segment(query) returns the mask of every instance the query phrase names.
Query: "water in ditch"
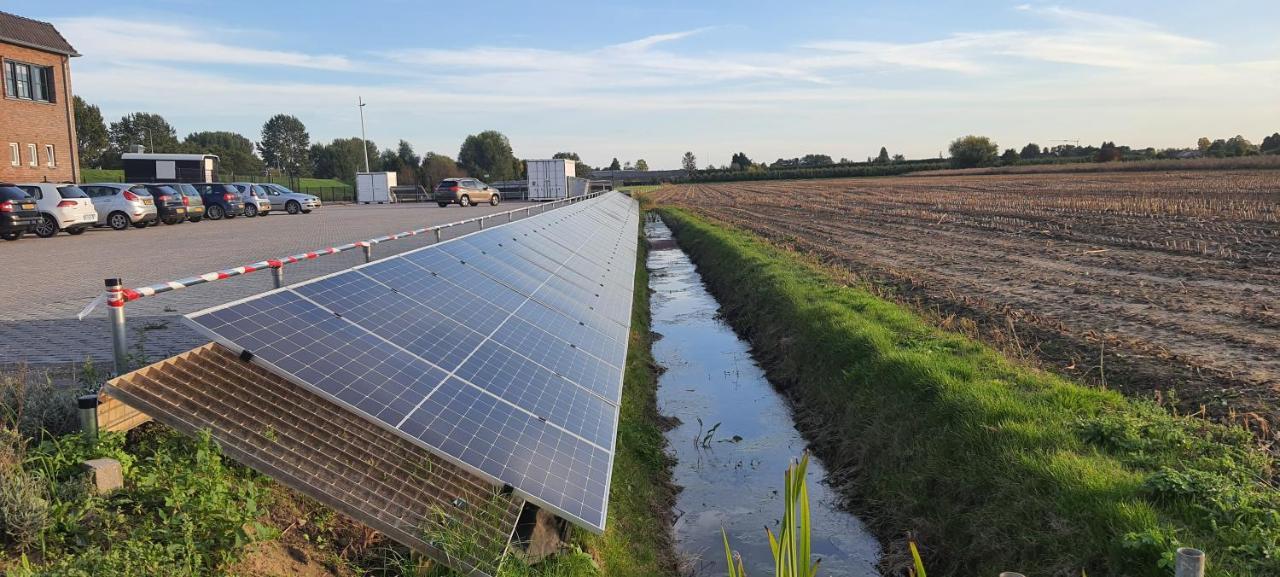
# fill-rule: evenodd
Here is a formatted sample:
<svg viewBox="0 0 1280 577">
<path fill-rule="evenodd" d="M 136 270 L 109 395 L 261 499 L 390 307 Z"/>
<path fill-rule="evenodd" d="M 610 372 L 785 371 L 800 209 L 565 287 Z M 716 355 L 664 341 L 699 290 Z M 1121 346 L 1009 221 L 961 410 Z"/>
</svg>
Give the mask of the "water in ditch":
<svg viewBox="0 0 1280 577">
<path fill-rule="evenodd" d="M 694 575 L 725 575 L 721 527 L 729 533 L 733 548 L 741 553 L 749 575 L 771 575 L 773 562 L 764 527 L 777 532 L 783 509 L 783 470 L 806 450 L 806 443 L 796 429 L 787 401 L 772 388 L 748 347 L 719 316 L 719 303 L 709 294 L 689 257 L 673 243 L 670 230 L 659 220 L 649 220 L 645 228 L 651 251 L 647 263 L 650 273 L 652 329 L 661 336 L 652 346 L 656 362 L 667 370 L 659 377 L 658 404 L 662 414 L 680 419 L 680 424 L 666 434 L 675 459 L 674 480 L 682 489 L 677 499 L 675 532 L 679 552 L 693 560 Z M 814 555 L 822 559 L 819 575 L 875 576 L 880 546 L 857 518 L 837 507 L 840 499 L 824 482 L 827 472 L 820 462 L 811 457 L 808 473 Z"/>
</svg>

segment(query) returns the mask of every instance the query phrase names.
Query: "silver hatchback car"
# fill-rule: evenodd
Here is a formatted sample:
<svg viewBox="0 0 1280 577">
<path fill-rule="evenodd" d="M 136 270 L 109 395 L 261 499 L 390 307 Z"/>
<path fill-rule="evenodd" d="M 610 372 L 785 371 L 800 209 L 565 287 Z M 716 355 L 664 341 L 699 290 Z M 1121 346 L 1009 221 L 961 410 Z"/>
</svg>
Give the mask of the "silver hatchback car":
<svg viewBox="0 0 1280 577">
<path fill-rule="evenodd" d="M 258 186 L 265 190 L 271 203 L 273 209 L 285 210 L 288 214 L 309 213 L 322 205 L 321 200 L 314 195 L 299 193 L 281 185 L 272 183 L 263 183 Z"/>
<path fill-rule="evenodd" d="M 132 184 L 112 183 L 92 183 L 78 186 L 91 198 L 98 215 L 97 225 L 108 226 L 116 230 L 125 230 L 131 225 L 141 229 L 158 221 L 158 213 L 154 198 L 140 186 L 136 191 Z"/>
</svg>

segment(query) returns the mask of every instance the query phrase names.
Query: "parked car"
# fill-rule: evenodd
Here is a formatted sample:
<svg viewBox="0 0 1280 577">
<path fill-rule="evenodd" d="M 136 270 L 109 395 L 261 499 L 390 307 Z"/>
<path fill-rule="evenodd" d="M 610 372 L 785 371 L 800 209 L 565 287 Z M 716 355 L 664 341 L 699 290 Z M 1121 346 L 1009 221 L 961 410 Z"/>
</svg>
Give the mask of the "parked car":
<svg viewBox="0 0 1280 577">
<path fill-rule="evenodd" d="M 492 206 L 497 206 L 500 202 L 500 191 L 474 178 L 448 178 L 442 180 L 436 187 L 433 194 L 433 198 L 441 208 L 453 204 L 458 204 L 463 207 L 473 206 L 482 202 L 486 202 Z"/>
<path fill-rule="evenodd" d="M 92 200 L 98 215 L 98 226 L 109 226 L 116 230 L 125 230 L 131 225 L 138 228 L 144 228 L 150 224 L 158 221 L 158 212 L 155 201 L 145 187 L 138 187 L 134 185 L 117 183 L 92 183 L 79 186 Z"/>
<path fill-rule="evenodd" d="M 143 184 L 134 186 L 131 190 L 135 191 L 142 189 L 150 193 L 154 199 L 160 221 L 168 225 L 175 225 L 186 221 L 187 215 L 187 202 L 182 194 L 168 184 Z"/>
<path fill-rule="evenodd" d="M 205 215 L 211 220 L 220 220 L 225 217 L 229 219 L 244 214 L 244 204 L 239 191 L 236 187 L 223 183 L 195 183 L 191 185 L 200 193 L 205 209 Z"/>
<path fill-rule="evenodd" d="M 236 183 L 230 183 L 237 188 L 240 192 L 245 205 L 245 217 L 252 217 L 260 215 L 264 216 L 268 215 L 272 208 L 270 200 L 268 200 L 266 190 L 257 185 L 252 183 L 238 182 Z"/>
<path fill-rule="evenodd" d="M 84 191 L 74 184 L 36 183 L 23 183 L 16 185 L 36 200 L 41 219 L 33 232 L 41 238 L 52 237 L 60 231 L 65 231 L 72 235 L 79 235 L 98 223 L 98 216 L 92 201 Z"/>
<path fill-rule="evenodd" d="M 25 234 L 33 230 L 42 220 L 37 205 L 36 200 L 23 190 L 12 184 L 6 183 L 0 183 L 0 238 L 9 241 L 18 240 Z"/>
<path fill-rule="evenodd" d="M 270 183 L 264 183 L 257 185 L 265 190 L 273 210 L 283 210 L 289 214 L 308 213 L 322 205 L 321 200 L 313 195 L 295 192 L 288 188 L 278 184 Z"/>
<path fill-rule="evenodd" d="M 201 194 L 195 187 L 188 183 L 170 183 L 169 186 L 183 195 L 185 203 L 187 207 L 187 219 L 191 222 L 200 222 L 205 217 L 205 209 Z"/>
</svg>

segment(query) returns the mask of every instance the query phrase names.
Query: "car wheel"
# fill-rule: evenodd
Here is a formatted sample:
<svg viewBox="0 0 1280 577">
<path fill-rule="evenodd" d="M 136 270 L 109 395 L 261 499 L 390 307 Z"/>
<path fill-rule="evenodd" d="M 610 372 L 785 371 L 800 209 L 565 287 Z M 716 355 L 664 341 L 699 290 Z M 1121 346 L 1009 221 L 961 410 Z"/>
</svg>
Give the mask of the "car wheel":
<svg viewBox="0 0 1280 577">
<path fill-rule="evenodd" d="M 191 217 L 193 218 L 189 218 L 189 221 L 193 223 L 197 223 L 204 219 L 202 218 L 204 217 Z"/>
<path fill-rule="evenodd" d="M 468 195 L 462 195 L 459 201 L 460 206 L 465 207 L 473 206 L 472 205 L 471 201 Z"/>
<path fill-rule="evenodd" d="M 219 205 L 213 205 L 207 209 L 206 214 L 207 217 L 212 220 L 218 220 L 222 219 L 225 215 L 224 209 Z"/>
<path fill-rule="evenodd" d="M 85 227 L 69 229 L 66 231 L 71 235 L 79 235 L 84 233 L 88 229 Z"/>
<path fill-rule="evenodd" d="M 129 228 L 130 222 L 129 218 L 124 212 L 112 212 L 108 218 L 108 223 L 111 228 L 115 230 L 125 230 Z"/>
<path fill-rule="evenodd" d="M 437 203 L 440 208 L 444 208 L 448 206 L 450 204 L 448 203 Z"/>
<path fill-rule="evenodd" d="M 56 235 L 59 229 L 58 228 L 56 220 L 51 216 L 47 215 L 42 215 L 41 221 L 37 225 L 34 230 L 35 234 L 41 238 L 48 238 Z"/>
<path fill-rule="evenodd" d="M 285 209 L 288 214 L 293 215 L 300 214 L 301 210 L 300 204 L 296 201 L 289 201 L 286 205 Z"/>
<path fill-rule="evenodd" d="M 301 210 L 302 214 L 309 214 L 313 211 L 311 210 Z"/>
<path fill-rule="evenodd" d="M 244 216 L 251 218 L 257 216 L 258 212 L 258 208 L 253 205 L 246 205 L 244 213 Z"/>
<path fill-rule="evenodd" d="M 140 221 L 133 223 L 134 228 L 135 227 L 141 229 L 148 227 L 151 223 L 147 221 Z"/>
<path fill-rule="evenodd" d="M 499 195 L 493 195 L 490 197 L 489 204 L 492 206 L 498 206 L 500 202 L 500 200 Z"/>
<path fill-rule="evenodd" d="M 0 233 L 0 238 L 7 241 L 14 241 L 18 240 L 23 236 L 24 232 L 12 232 L 8 233 Z"/>
</svg>

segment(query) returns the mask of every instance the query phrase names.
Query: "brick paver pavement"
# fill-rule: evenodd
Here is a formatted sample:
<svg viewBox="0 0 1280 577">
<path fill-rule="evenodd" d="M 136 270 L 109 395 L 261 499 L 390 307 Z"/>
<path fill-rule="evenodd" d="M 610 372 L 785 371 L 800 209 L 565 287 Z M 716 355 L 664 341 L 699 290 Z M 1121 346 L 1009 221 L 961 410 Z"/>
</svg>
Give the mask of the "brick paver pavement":
<svg viewBox="0 0 1280 577">
<path fill-rule="evenodd" d="M 330 205 L 306 215 L 272 214 L 265 218 L 241 218 L 119 231 L 95 228 L 78 237 L 62 234 L 46 240 L 29 236 L 17 242 L 0 242 L 0 366 L 21 363 L 50 368 L 91 360 L 108 368 L 112 357 L 105 304 L 82 322 L 75 315 L 102 290 L 104 277 L 120 277 L 131 288 L 399 232 L 528 206 L 524 203 L 508 202 L 496 207 L 440 208 L 433 204 L 375 205 Z M 208 342 L 182 323 L 180 315 L 256 294 L 273 287 L 269 270 L 129 302 L 126 316 L 131 338 L 130 347 L 139 361 L 154 361 Z M 292 283 L 362 264 L 364 254 L 358 249 L 286 267 L 285 283 Z M 375 245 L 374 259 L 431 244 L 430 234 Z M 473 225 L 447 231 L 445 238 L 477 230 Z"/>
</svg>

